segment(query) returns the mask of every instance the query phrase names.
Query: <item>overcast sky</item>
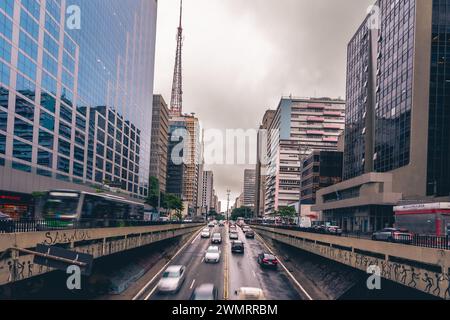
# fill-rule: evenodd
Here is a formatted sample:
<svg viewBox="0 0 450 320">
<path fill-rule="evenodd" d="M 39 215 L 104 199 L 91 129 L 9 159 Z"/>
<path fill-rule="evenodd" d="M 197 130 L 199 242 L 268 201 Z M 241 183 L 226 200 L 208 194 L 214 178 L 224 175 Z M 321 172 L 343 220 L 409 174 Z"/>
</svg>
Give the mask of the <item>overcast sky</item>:
<svg viewBox="0 0 450 320">
<path fill-rule="evenodd" d="M 281 96 L 318 97 L 345 97 L 346 46 L 348 42 L 364 18 L 368 7 L 375 0 L 184 0 L 183 24 L 185 37 L 183 54 L 184 98 L 183 111 L 187 113 L 195 112 L 205 129 L 211 129 L 258 128 L 266 108 L 276 109 Z M 155 93 L 161 93 L 169 104 L 171 90 L 179 10 L 179 0 L 159 0 L 155 76 Z M 215 165 L 208 168 L 214 171 L 215 186 L 222 201 L 222 209 L 226 210 L 226 188 L 232 189 L 231 204 L 240 193 L 243 185 L 243 171 L 247 166 Z"/>
</svg>

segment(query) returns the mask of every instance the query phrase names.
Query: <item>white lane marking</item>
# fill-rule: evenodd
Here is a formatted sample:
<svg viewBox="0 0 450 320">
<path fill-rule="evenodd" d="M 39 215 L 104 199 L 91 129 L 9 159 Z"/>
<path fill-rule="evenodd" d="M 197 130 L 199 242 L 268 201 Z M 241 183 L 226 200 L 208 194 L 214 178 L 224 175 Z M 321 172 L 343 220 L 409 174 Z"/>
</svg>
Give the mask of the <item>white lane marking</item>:
<svg viewBox="0 0 450 320">
<path fill-rule="evenodd" d="M 194 239 L 191 243 L 192 244 L 193 244 L 197 241 L 200 236 L 200 232 Z"/>
<path fill-rule="evenodd" d="M 149 282 L 134 296 L 132 300 L 137 300 L 148 288 L 153 282 L 170 264 L 187 246 L 190 242 L 191 241 L 187 241 L 175 254 L 165 265 L 161 268 Z M 147 299 L 156 291 L 157 287 L 156 285 L 151 291 L 145 298 L 145 300 L 149 300 Z M 202 229 L 200 229 L 197 234 L 192 237 L 195 237 L 200 234 L 201 230 Z"/>
<path fill-rule="evenodd" d="M 196 280 L 195 278 L 192 282 L 191 287 L 190 285 L 190 289 L 192 289 L 196 281 Z"/>
<path fill-rule="evenodd" d="M 204 256 L 201 261 L 201 263 L 203 263 L 205 259 Z"/>
<path fill-rule="evenodd" d="M 283 268 L 285 271 L 294 282 L 301 290 L 306 296 L 308 299 L 309 300 L 313 300 L 313 299 L 306 291 L 301 285 L 295 278 L 292 274 L 280 260 L 281 259 L 278 259 L 279 263 Z M 270 248 L 262 238 L 261 236 L 257 235 L 260 240 L 263 244 L 270 252 L 273 255 L 275 255 L 271 248 Z"/>
<path fill-rule="evenodd" d="M 253 269 L 252 271 L 253 275 L 256 279 L 257 275 L 256 277 L 256 273 Z"/>
</svg>

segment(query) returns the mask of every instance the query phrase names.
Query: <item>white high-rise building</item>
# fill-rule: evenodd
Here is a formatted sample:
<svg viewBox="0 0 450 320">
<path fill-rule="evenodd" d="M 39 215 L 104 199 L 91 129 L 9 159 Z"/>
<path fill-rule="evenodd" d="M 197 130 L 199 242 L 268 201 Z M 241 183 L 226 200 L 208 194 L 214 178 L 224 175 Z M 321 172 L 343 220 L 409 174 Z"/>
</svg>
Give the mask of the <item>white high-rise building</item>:
<svg viewBox="0 0 450 320">
<path fill-rule="evenodd" d="M 265 186 L 265 214 L 270 214 L 282 207 L 288 206 L 299 202 L 300 196 L 300 160 L 315 150 L 337 150 L 338 139 L 345 127 L 345 101 L 326 98 L 316 99 L 298 99 L 289 97 L 281 99 L 274 118 L 269 129 L 269 141 L 267 150 L 268 168 Z"/>
</svg>

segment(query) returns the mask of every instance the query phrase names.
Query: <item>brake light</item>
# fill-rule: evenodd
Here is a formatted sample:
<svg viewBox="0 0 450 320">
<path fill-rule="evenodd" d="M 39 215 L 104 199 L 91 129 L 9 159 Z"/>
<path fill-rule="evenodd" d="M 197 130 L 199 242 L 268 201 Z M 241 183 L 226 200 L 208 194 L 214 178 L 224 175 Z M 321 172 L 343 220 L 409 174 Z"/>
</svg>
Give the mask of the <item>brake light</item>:
<svg viewBox="0 0 450 320">
<path fill-rule="evenodd" d="M 266 259 L 261 260 L 265 263 L 268 263 L 268 260 Z"/>
</svg>

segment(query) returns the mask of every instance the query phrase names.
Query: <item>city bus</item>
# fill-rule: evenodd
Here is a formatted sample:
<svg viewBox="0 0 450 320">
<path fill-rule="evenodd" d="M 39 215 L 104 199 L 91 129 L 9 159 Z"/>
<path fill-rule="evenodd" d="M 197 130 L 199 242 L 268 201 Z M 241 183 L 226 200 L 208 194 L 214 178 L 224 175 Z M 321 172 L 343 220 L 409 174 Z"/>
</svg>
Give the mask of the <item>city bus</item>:
<svg viewBox="0 0 450 320">
<path fill-rule="evenodd" d="M 42 221 L 44 226 L 50 227 L 69 228 L 74 227 L 77 223 L 87 227 L 106 227 L 115 224 L 119 221 L 144 221 L 144 213 L 145 207 L 144 203 L 128 200 L 122 197 L 108 194 L 98 193 L 100 194 L 81 191 L 65 190 L 53 190 L 45 193 L 39 206 L 37 211 L 36 218 Z"/>
<path fill-rule="evenodd" d="M 413 233 L 421 235 L 450 236 L 450 203 L 425 203 L 423 204 L 417 204 L 394 207 L 395 219 L 395 227 L 397 228 L 406 229 Z"/>
</svg>

